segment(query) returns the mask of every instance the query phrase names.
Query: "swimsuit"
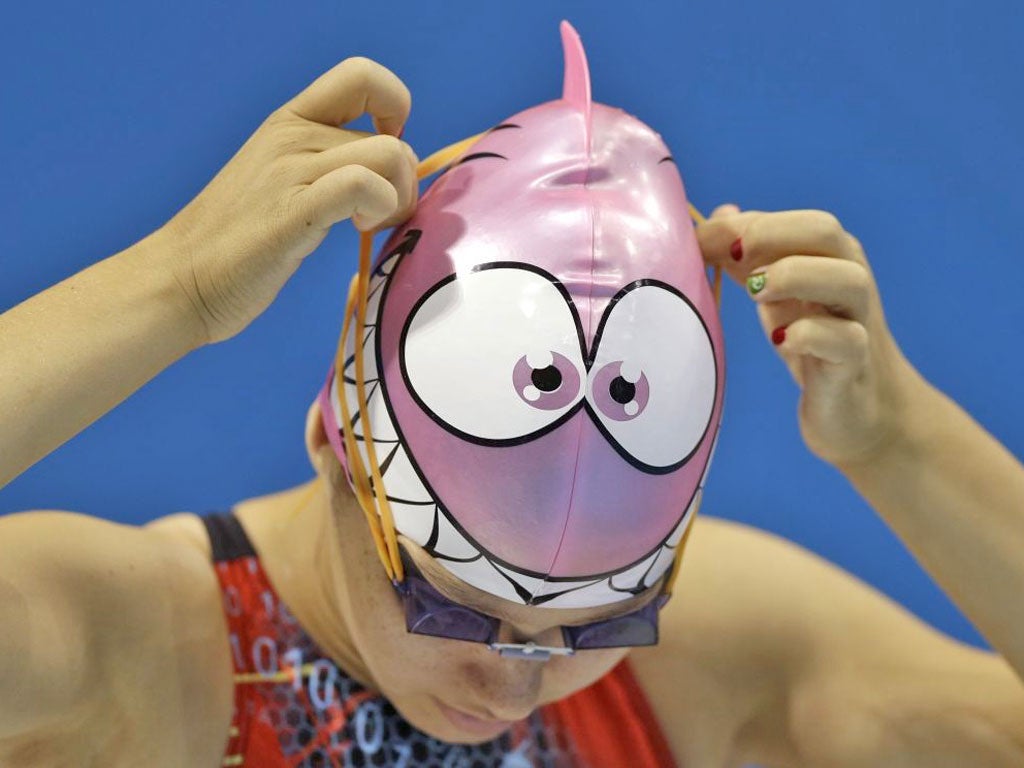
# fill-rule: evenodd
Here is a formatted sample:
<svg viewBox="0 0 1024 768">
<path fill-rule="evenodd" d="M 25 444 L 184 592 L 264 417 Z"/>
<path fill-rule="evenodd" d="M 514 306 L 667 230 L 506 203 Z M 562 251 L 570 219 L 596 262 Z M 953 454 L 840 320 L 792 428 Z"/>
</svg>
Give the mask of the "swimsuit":
<svg viewBox="0 0 1024 768">
<path fill-rule="evenodd" d="M 223 765 L 253 768 L 327 768 L 357 766 L 436 766 L 440 768 L 672 768 L 676 765 L 643 692 L 625 659 L 598 681 L 564 699 L 539 708 L 493 740 L 476 745 L 450 744 L 425 734 L 402 717 L 386 697 L 351 678 L 316 645 L 276 594 L 244 529 L 233 514 L 214 512 L 201 516 L 212 543 L 213 564 L 221 587 L 235 674 L 234 710 Z"/>
</svg>

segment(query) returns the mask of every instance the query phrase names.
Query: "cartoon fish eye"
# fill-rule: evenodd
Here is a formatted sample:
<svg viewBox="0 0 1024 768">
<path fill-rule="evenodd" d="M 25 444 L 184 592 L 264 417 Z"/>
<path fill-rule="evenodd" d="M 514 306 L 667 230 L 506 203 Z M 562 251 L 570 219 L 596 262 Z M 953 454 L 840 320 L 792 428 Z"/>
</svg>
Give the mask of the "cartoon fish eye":
<svg viewBox="0 0 1024 768">
<path fill-rule="evenodd" d="M 535 408 L 549 411 L 562 409 L 567 405 L 578 400 L 581 379 L 575 363 L 564 355 L 556 351 L 539 348 L 532 352 L 522 355 L 516 362 L 513 372 L 513 387 L 520 397 Z"/>
<path fill-rule="evenodd" d="M 593 376 L 593 391 L 592 400 L 607 418 L 617 421 L 623 421 L 636 418 L 645 411 L 650 396 L 650 385 L 647 376 L 635 362 L 635 358 L 630 357 L 625 360 L 616 360 L 602 366 Z"/>
<path fill-rule="evenodd" d="M 445 429 L 470 441 L 489 445 L 527 442 L 555 428 L 580 407 L 586 406 L 602 434 L 633 462 L 658 472 L 682 463 L 694 453 L 710 423 L 718 378 L 709 334 L 694 307 L 677 291 L 654 281 L 640 281 L 621 292 L 608 306 L 596 333 L 594 358 L 589 370 L 584 361 L 583 334 L 576 310 L 564 288 L 551 275 L 533 266 L 482 265 L 470 273 L 450 276 L 430 289 L 411 311 L 402 332 L 400 362 L 410 392 L 426 413 Z"/>
<path fill-rule="evenodd" d="M 524 266 L 485 266 L 470 273 L 450 276 L 430 289 L 413 308 L 402 332 L 400 362 L 411 394 L 434 420 L 446 429 L 471 441 L 485 443 L 520 441 L 536 436 L 577 406 L 584 394 L 585 371 L 581 349 L 582 331 L 565 295 L 552 277 Z"/>
<path fill-rule="evenodd" d="M 594 358 L 590 367 L 587 386 L 587 404 L 603 432 L 624 453 L 649 470 L 662 471 L 678 466 L 690 458 L 700 445 L 710 423 L 717 393 L 717 371 L 711 337 L 694 305 L 671 286 L 655 281 L 639 281 L 617 295 L 604 315 L 595 338 Z"/>
</svg>

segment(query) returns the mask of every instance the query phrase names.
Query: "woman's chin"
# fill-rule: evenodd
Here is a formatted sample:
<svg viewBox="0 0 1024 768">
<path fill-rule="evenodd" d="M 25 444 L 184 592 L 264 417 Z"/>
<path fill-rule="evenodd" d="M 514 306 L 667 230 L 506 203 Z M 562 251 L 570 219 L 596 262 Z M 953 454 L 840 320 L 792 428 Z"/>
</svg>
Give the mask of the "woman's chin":
<svg viewBox="0 0 1024 768">
<path fill-rule="evenodd" d="M 434 696 L 428 695 L 422 699 L 422 705 L 406 713 L 392 701 L 404 718 L 416 728 L 429 736 L 446 743 L 469 745 L 481 744 L 497 738 L 511 727 L 514 723 L 481 719 L 445 704 Z"/>
<path fill-rule="evenodd" d="M 509 721 L 500 721 L 488 718 L 481 718 L 457 708 L 446 704 L 439 699 L 434 698 L 434 703 L 449 727 L 454 729 L 459 735 L 459 743 L 479 743 L 495 739 L 515 724 Z"/>
</svg>

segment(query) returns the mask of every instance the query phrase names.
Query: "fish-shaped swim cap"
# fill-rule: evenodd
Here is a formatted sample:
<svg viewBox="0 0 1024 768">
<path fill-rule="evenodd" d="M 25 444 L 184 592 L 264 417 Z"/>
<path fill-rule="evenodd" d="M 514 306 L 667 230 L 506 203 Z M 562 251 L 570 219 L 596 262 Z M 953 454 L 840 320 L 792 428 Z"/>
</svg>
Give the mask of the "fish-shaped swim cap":
<svg viewBox="0 0 1024 768">
<path fill-rule="evenodd" d="M 721 422 L 725 369 L 722 331 L 679 171 L 659 133 L 621 109 L 592 102 L 586 56 L 574 28 L 562 21 L 565 73 L 562 97 L 521 111 L 481 134 L 457 155 L 421 196 L 414 215 L 392 232 L 364 277 L 365 313 L 362 329 L 350 308 L 338 353 L 319 396 L 325 430 L 354 489 L 376 466 L 384 487 L 364 485 L 386 524 L 419 544 L 451 573 L 480 590 L 523 604 L 578 608 L 614 603 L 648 588 L 671 567 L 696 513 Z M 343 425 L 346 413 L 362 464 L 354 477 Z M 362 345 L 363 404 L 357 391 L 356 340 Z"/>
</svg>

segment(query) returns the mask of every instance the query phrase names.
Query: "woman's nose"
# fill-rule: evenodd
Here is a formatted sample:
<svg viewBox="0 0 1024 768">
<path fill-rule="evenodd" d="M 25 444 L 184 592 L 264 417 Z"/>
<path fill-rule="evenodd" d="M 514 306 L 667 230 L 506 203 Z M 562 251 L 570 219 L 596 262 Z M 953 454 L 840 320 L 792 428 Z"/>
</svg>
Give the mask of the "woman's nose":
<svg viewBox="0 0 1024 768">
<path fill-rule="evenodd" d="M 502 643 L 524 644 L 531 641 L 539 646 L 562 647 L 564 644 L 560 628 L 553 627 L 538 633 L 529 633 L 519 630 L 504 620 L 499 627 L 497 642 Z"/>
<path fill-rule="evenodd" d="M 488 715 L 499 720 L 514 722 L 528 717 L 537 706 L 541 692 L 543 671 L 546 665 L 521 660 L 501 658 L 496 655 L 485 664 L 473 665 L 467 672 L 479 704 L 486 709 Z"/>
</svg>

